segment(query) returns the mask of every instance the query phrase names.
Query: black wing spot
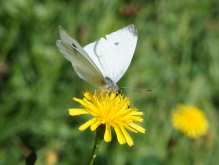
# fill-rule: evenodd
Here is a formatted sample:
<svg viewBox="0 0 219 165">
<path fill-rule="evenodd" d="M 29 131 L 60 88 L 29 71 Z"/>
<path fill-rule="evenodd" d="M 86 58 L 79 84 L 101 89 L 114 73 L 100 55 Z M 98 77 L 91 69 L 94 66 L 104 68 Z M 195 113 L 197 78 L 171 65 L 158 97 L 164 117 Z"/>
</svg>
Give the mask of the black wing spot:
<svg viewBox="0 0 219 165">
<path fill-rule="evenodd" d="M 116 42 L 115 45 L 119 45 L 119 42 Z"/>
<path fill-rule="evenodd" d="M 72 46 L 75 48 L 77 48 L 75 44 L 72 43 Z"/>
</svg>

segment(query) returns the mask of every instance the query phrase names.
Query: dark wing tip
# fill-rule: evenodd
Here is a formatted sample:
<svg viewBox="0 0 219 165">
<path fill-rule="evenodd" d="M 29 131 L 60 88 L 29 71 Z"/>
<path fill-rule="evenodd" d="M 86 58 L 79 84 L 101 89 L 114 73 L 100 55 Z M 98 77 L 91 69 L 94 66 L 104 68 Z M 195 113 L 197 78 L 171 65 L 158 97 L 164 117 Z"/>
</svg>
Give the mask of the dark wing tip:
<svg viewBox="0 0 219 165">
<path fill-rule="evenodd" d="M 137 28 L 132 24 L 125 27 L 125 29 L 126 29 L 135 36 L 138 36 Z"/>
<path fill-rule="evenodd" d="M 59 25 L 59 30 L 60 32 L 62 28 L 63 29 L 61 25 Z"/>
<path fill-rule="evenodd" d="M 63 27 L 59 25 L 59 31 L 60 35 L 63 33 L 68 33 L 66 34 L 70 35 Z"/>
<path fill-rule="evenodd" d="M 59 32 L 64 31 L 66 31 L 60 24 L 59 27 Z"/>
</svg>

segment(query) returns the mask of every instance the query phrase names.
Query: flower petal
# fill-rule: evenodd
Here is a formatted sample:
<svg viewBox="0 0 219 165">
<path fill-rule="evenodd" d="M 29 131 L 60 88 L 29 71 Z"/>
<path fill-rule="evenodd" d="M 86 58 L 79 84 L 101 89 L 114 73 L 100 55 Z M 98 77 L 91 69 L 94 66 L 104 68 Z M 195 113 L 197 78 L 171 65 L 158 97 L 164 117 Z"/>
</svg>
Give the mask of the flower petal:
<svg viewBox="0 0 219 165">
<path fill-rule="evenodd" d="M 119 127 L 114 127 L 114 129 L 116 133 L 118 142 L 122 145 L 126 143 L 126 141 Z"/>
<path fill-rule="evenodd" d="M 125 127 L 120 127 L 121 130 L 126 140 L 128 145 L 131 146 L 135 145 L 134 144 L 134 143 L 131 137 L 124 128 Z"/>
<path fill-rule="evenodd" d="M 85 110 L 87 109 L 80 109 L 72 108 L 74 109 L 69 109 L 69 115 L 74 116 L 85 114 L 90 114 Z"/>
<path fill-rule="evenodd" d="M 131 120 L 132 119 L 134 121 L 143 122 L 143 119 L 141 117 L 137 116 L 132 116 Z"/>
<path fill-rule="evenodd" d="M 79 103 L 83 106 L 86 107 L 86 103 L 82 100 L 77 98 L 73 98 L 73 100 Z"/>
<path fill-rule="evenodd" d="M 82 131 L 86 129 L 91 125 L 97 121 L 97 119 L 95 118 L 93 118 L 91 119 L 79 127 L 79 130 Z"/>
<path fill-rule="evenodd" d="M 84 96 L 89 100 L 93 100 L 93 96 L 91 92 L 87 90 L 83 92 Z"/>
<path fill-rule="evenodd" d="M 141 116 L 139 115 L 144 115 L 144 113 L 142 112 L 137 111 L 133 111 L 132 113 L 131 111 L 131 115 L 136 115 L 134 116 L 138 115 Z"/>
<path fill-rule="evenodd" d="M 139 125 L 135 124 L 136 123 L 132 123 L 128 125 L 130 126 L 138 131 L 142 133 L 145 133 L 146 131 L 144 128 Z"/>
<path fill-rule="evenodd" d="M 132 132 L 137 133 L 138 131 L 128 125 L 123 126 L 128 130 Z"/>
<path fill-rule="evenodd" d="M 92 131 L 96 130 L 96 129 L 101 123 L 101 121 L 97 121 L 96 123 L 92 124 L 90 128 Z"/>
<path fill-rule="evenodd" d="M 106 128 L 104 136 L 104 140 L 107 142 L 110 142 L 112 138 L 111 133 L 110 125 L 106 123 Z"/>
</svg>

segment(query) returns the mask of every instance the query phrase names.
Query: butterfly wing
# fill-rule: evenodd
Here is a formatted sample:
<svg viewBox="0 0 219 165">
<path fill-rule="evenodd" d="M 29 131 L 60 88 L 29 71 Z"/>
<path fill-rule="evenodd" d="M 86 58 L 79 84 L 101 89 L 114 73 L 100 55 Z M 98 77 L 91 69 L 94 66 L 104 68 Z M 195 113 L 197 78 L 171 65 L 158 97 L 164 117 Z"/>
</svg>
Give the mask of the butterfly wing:
<svg viewBox="0 0 219 165">
<path fill-rule="evenodd" d="M 87 82 L 97 87 L 98 88 L 104 85 L 105 84 L 107 84 L 105 79 L 102 74 L 98 68 L 92 60 L 87 54 L 77 41 L 73 39 L 67 31 L 60 26 L 59 28 L 60 36 L 61 40 L 57 40 L 57 42 L 56 43 L 59 50 L 64 56 L 65 58 L 71 62 L 74 69 L 80 78 L 81 78 Z"/>
<path fill-rule="evenodd" d="M 137 41 L 138 35 L 136 27 L 132 24 L 130 25 L 125 27 L 119 30 L 108 35 L 106 35 L 106 40 L 105 38 L 101 38 L 100 40 L 90 44 L 84 47 L 84 50 L 87 52 L 101 72 L 104 73 L 104 77 L 108 77 L 112 79 L 112 81 L 116 83 L 123 75 L 127 69 L 130 64 L 131 60 L 133 56 Z"/>
</svg>

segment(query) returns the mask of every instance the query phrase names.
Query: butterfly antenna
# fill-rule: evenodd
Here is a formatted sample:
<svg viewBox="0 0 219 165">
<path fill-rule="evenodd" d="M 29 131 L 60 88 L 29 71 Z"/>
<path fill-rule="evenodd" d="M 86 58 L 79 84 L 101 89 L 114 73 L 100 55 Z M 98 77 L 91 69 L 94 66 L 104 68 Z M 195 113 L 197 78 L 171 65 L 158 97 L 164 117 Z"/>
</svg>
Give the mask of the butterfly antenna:
<svg viewBox="0 0 219 165">
<path fill-rule="evenodd" d="M 120 88 L 133 89 L 137 90 L 142 91 L 152 92 L 154 90 L 148 89 L 142 89 L 138 88 L 126 87 L 120 87 Z"/>
</svg>

